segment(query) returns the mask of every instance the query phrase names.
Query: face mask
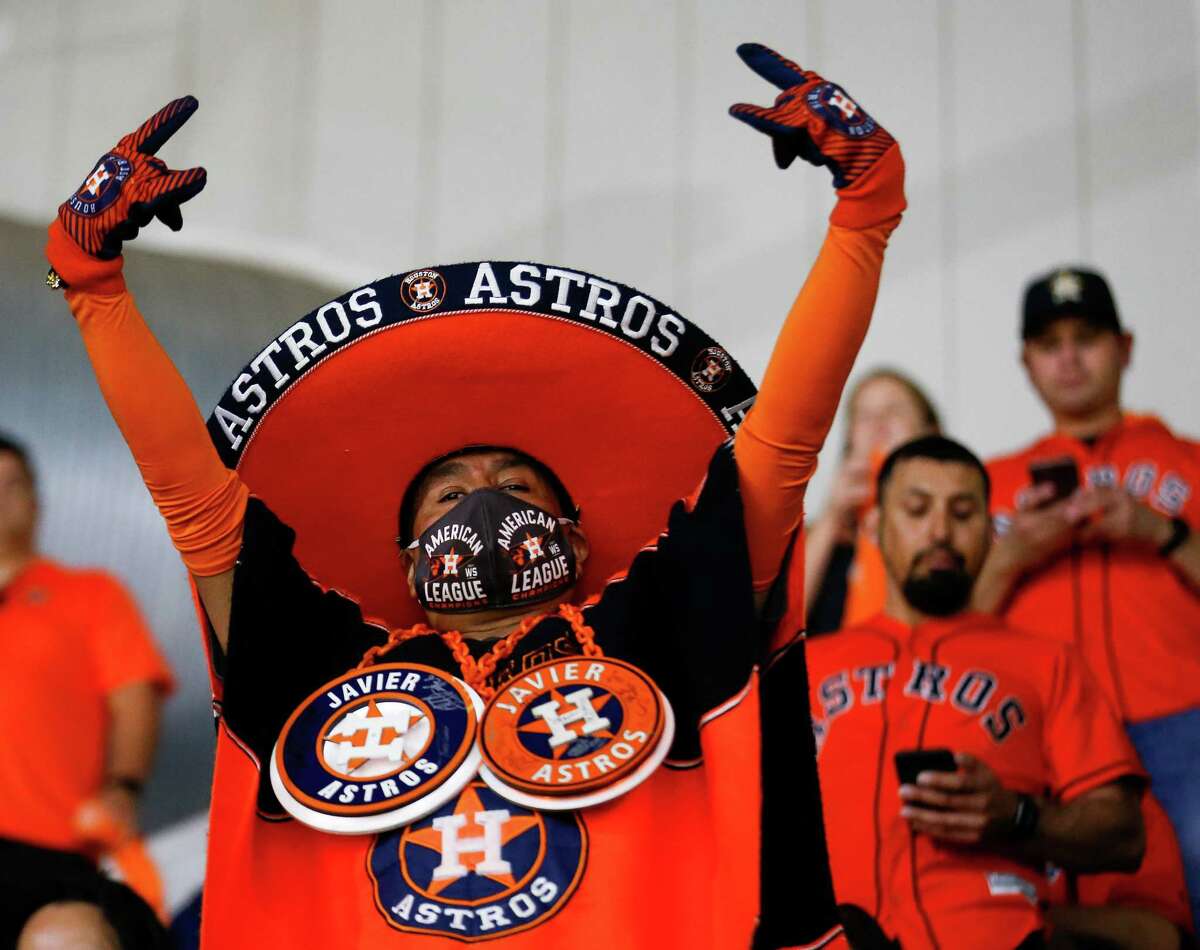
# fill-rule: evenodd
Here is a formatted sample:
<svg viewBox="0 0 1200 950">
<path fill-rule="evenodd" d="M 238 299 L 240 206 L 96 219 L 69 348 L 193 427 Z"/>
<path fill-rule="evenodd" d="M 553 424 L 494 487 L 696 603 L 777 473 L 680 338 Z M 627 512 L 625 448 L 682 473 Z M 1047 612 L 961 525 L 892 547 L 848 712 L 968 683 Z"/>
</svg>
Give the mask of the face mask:
<svg viewBox="0 0 1200 950">
<path fill-rule="evenodd" d="M 574 523 L 497 489 L 479 489 L 470 493 L 417 538 L 410 547 L 418 552 L 414 577 L 417 599 L 425 609 L 442 613 L 458 613 L 536 603 L 553 599 L 575 583 L 576 563 L 564 526 Z"/>
</svg>

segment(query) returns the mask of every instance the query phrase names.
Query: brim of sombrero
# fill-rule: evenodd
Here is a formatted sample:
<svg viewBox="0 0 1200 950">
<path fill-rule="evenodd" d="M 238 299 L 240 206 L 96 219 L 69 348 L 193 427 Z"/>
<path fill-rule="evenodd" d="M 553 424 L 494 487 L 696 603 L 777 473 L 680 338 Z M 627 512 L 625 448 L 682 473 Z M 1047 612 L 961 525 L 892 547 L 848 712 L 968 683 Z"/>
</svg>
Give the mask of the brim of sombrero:
<svg viewBox="0 0 1200 950">
<path fill-rule="evenodd" d="M 386 278 L 337 298 L 294 323 L 253 358 L 228 389 L 209 420 L 209 430 L 225 461 L 297 536 L 295 554 L 311 578 L 356 598 L 366 615 L 402 627 L 424 618 L 409 594 L 396 540 L 398 509 L 408 483 L 430 460 L 468 445 L 513 446 L 544 462 L 559 476 L 579 506 L 592 550 L 575 595 L 581 600 L 597 592 L 664 528 L 671 503 L 696 488 L 716 447 L 729 438 L 755 397 L 753 385 L 724 349 L 672 309 L 633 288 L 571 269 L 516 262 L 479 262 L 425 268 Z"/>
</svg>

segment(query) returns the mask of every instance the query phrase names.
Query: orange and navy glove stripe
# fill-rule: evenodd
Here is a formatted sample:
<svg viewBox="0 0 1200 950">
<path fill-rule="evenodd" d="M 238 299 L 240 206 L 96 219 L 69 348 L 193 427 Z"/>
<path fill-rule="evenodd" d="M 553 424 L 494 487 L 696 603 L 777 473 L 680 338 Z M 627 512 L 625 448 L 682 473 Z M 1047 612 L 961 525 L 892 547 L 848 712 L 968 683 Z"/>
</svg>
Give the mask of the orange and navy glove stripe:
<svg viewBox="0 0 1200 950">
<path fill-rule="evenodd" d="M 895 143 L 894 138 L 884 129 L 840 87 L 761 44 L 747 43 L 739 46 L 737 52 L 751 69 L 783 90 L 770 108 L 741 102 L 728 110 L 734 117 L 771 136 L 777 165 L 786 169 L 798 156 L 815 165 L 829 167 L 833 173 L 835 187 L 840 190 L 850 188 L 877 163 Z"/>
<path fill-rule="evenodd" d="M 156 217 L 173 230 L 182 228 L 182 217 L 179 206 L 203 189 L 206 183 L 206 170 L 200 167 L 183 170 L 171 170 L 154 154 L 187 120 L 199 105 L 195 97 L 185 96 L 169 103 L 131 133 L 123 137 L 111 151 L 102 156 L 74 194 L 58 208 L 58 219 L 67 235 L 86 254 L 101 260 L 110 260 L 120 255 L 122 242 L 135 238 L 139 230 Z"/>
</svg>

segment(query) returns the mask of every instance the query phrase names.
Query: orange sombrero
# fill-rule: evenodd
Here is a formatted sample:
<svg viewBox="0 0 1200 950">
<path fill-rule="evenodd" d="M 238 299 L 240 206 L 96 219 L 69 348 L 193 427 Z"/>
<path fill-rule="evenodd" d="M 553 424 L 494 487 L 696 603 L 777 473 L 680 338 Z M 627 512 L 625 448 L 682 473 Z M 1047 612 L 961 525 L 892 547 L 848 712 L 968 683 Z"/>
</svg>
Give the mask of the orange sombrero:
<svg viewBox="0 0 1200 950">
<path fill-rule="evenodd" d="M 665 526 L 669 507 L 699 483 L 715 448 L 731 435 L 756 396 L 752 383 L 724 349 L 691 323 L 655 298 L 624 285 L 575 270 L 533 263 L 484 261 L 425 268 L 381 279 L 335 299 L 288 327 L 259 352 L 229 386 L 207 423 L 224 462 L 297 534 L 296 557 L 315 581 L 353 596 L 368 615 L 402 627 L 424 618 L 407 587 L 395 540 L 397 513 L 406 487 L 428 461 L 468 445 L 509 446 L 535 456 L 557 473 L 578 505 L 592 548 L 578 591 L 580 599 L 595 593 Z"/>
</svg>

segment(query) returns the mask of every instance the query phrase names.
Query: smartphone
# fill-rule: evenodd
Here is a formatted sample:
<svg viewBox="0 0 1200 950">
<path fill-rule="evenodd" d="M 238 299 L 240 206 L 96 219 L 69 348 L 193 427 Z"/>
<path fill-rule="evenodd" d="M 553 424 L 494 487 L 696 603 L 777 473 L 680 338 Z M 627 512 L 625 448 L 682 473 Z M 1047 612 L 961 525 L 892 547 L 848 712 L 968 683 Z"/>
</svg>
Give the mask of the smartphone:
<svg viewBox="0 0 1200 950">
<path fill-rule="evenodd" d="M 1054 494 L 1042 502 L 1043 506 L 1065 499 L 1075 492 L 1080 483 L 1078 466 L 1073 458 L 1067 456 L 1035 461 L 1030 464 L 1029 472 L 1034 485 L 1049 484 L 1053 486 Z"/>
<path fill-rule="evenodd" d="M 958 768 L 952 751 L 946 748 L 935 748 L 933 749 L 917 749 L 896 751 L 894 758 L 896 771 L 901 784 L 915 785 L 919 774 L 926 771 L 953 772 Z"/>
</svg>

